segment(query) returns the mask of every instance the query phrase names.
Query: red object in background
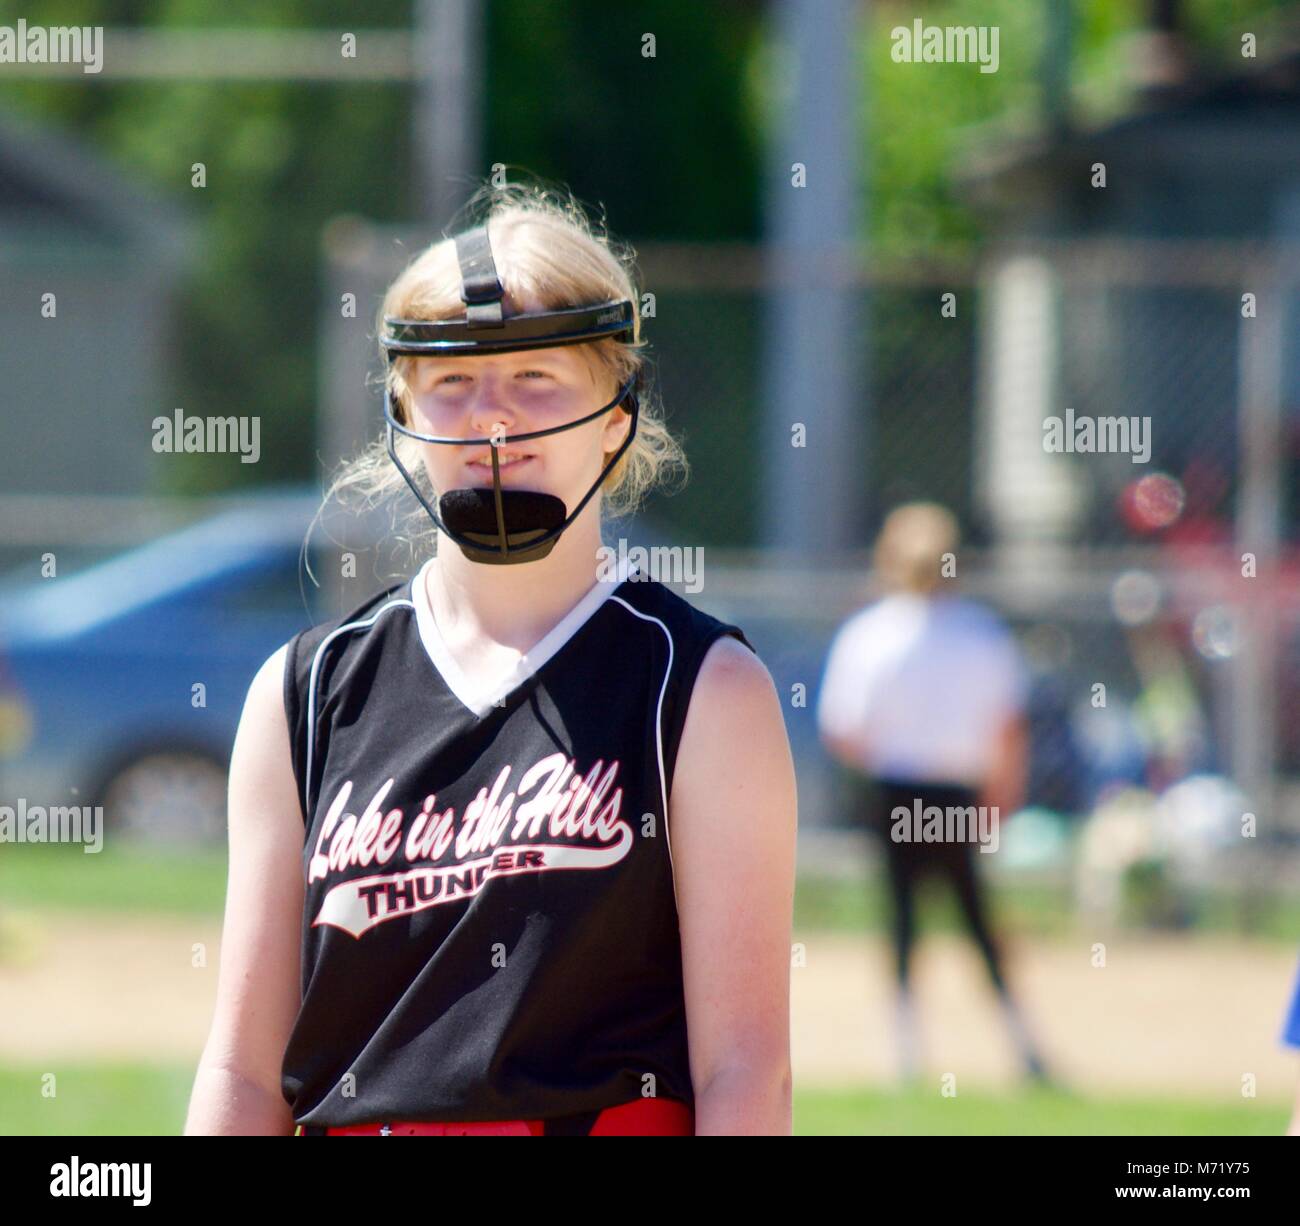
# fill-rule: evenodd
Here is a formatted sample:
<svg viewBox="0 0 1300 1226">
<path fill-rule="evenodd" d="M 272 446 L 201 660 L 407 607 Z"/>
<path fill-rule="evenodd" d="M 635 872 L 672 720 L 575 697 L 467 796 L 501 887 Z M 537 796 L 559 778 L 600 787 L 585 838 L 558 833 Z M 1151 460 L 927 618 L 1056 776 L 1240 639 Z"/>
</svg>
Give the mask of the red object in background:
<svg viewBox="0 0 1300 1226">
<path fill-rule="evenodd" d="M 1234 537 L 1230 506 L 1225 505 L 1230 488 L 1228 477 L 1218 464 L 1206 457 L 1198 456 L 1189 461 L 1181 475 L 1185 499 L 1185 513 L 1164 533 L 1163 542 L 1176 548 L 1182 546 L 1230 545 Z"/>
<path fill-rule="evenodd" d="M 1153 473 L 1130 482 L 1121 495 L 1120 512 L 1129 528 L 1136 532 L 1149 533 L 1167 528 L 1178 520 L 1184 509 L 1185 495 L 1182 483 L 1164 473 Z"/>
</svg>

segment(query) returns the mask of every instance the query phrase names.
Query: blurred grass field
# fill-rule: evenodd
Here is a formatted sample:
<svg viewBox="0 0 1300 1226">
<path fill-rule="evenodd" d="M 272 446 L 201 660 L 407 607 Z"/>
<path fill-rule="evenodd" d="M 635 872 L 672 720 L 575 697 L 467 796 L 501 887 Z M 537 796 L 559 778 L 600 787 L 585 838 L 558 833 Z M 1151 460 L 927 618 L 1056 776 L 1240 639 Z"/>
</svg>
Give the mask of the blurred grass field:
<svg viewBox="0 0 1300 1226">
<path fill-rule="evenodd" d="M 222 847 L 173 852 L 118 843 L 90 855 L 73 845 L 31 845 L 0 859 L 0 906 L 203 916 L 221 916 L 226 886 L 226 850 Z M 889 908 L 886 893 L 878 880 L 800 874 L 793 917 L 796 930 L 874 932 L 886 929 Z M 1196 899 L 1194 933 L 1248 933 L 1252 938 L 1300 945 L 1300 898 L 1289 894 L 1234 893 L 1226 890 Z M 1001 881 L 992 894 L 997 922 L 1007 930 L 1049 937 L 1066 935 L 1077 926 L 1069 898 L 1056 886 L 1028 881 Z M 938 890 L 923 899 L 923 931 L 960 932 L 963 927 L 951 896 Z"/>
</svg>

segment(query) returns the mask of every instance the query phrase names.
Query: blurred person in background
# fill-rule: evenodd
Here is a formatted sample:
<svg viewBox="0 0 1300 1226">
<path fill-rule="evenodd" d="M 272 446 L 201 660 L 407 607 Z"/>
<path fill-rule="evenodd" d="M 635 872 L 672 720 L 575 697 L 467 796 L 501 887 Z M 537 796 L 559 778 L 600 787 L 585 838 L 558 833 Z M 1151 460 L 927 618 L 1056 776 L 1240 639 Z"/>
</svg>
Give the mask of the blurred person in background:
<svg viewBox="0 0 1300 1226">
<path fill-rule="evenodd" d="M 947 881 L 956 894 L 965 921 L 981 953 L 1022 1064 L 1030 1078 L 1046 1080 L 1043 1062 L 1008 988 L 979 877 L 974 841 L 907 841 L 891 837 L 895 808 L 967 806 L 987 806 L 994 823 L 1022 805 L 1028 769 L 1027 674 L 1011 635 L 994 612 L 955 591 L 955 551 L 960 537 L 954 516 L 938 503 L 909 503 L 888 515 L 875 547 L 875 569 L 885 594 L 845 622 L 832 644 L 819 695 L 818 724 L 823 744 L 838 762 L 875 783 L 875 798 L 867 806 L 866 823 L 881 840 L 891 888 L 898 1033 L 904 1077 L 915 1078 L 920 1063 L 910 976 L 917 882 L 929 872 Z"/>
</svg>

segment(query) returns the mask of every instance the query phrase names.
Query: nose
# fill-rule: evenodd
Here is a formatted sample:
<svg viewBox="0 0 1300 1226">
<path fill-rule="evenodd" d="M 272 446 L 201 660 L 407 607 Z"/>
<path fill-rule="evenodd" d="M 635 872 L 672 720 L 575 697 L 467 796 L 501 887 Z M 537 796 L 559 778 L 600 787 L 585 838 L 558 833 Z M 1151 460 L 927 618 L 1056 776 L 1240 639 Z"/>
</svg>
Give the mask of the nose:
<svg viewBox="0 0 1300 1226">
<path fill-rule="evenodd" d="M 476 382 L 469 420 L 470 431 L 473 437 L 488 437 L 507 435 L 515 431 L 517 418 L 513 410 L 508 406 L 504 391 L 504 383 L 486 371 L 482 378 Z"/>
</svg>

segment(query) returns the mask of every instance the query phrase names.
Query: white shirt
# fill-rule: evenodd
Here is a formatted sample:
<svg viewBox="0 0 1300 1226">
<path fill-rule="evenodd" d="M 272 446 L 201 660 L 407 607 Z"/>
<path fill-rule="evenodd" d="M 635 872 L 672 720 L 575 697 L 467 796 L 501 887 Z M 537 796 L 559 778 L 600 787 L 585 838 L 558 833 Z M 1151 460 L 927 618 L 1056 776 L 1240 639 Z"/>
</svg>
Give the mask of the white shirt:
<svg viewBox="0 0 1300 1226">
<path fill-rule="evenodd" d="M 817 716 L 820 730 L 859 740 L 866 746 L 859 767 L 872 776 L 980 786 L 992 765 L 996 734 L 1007 719 L 1024 710 L 1029 678 L 1012 637 L 996 614 L 974 601 L 958 595 L 922 596 L 902 592 L 882 598 L 847 620 L 833 641 L 820 693 Z"/>
</svg>

